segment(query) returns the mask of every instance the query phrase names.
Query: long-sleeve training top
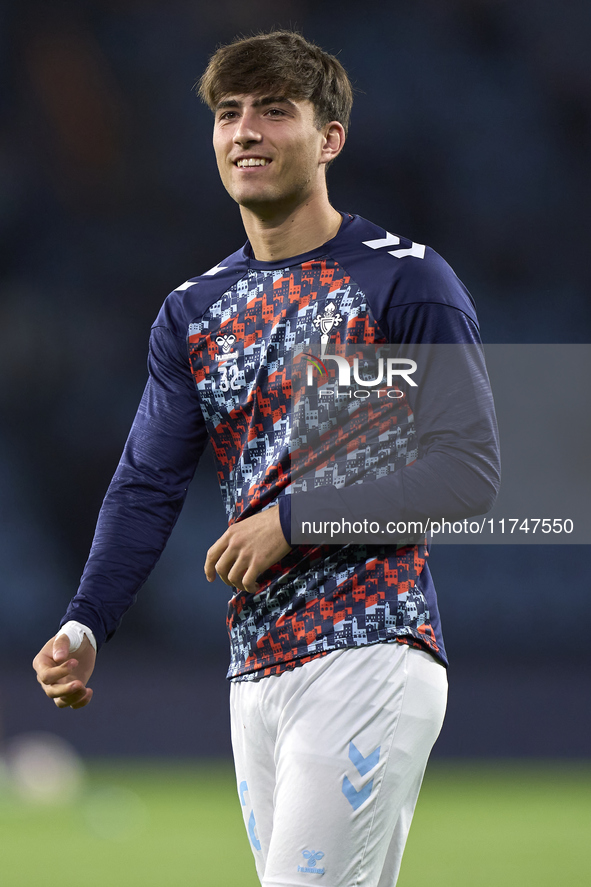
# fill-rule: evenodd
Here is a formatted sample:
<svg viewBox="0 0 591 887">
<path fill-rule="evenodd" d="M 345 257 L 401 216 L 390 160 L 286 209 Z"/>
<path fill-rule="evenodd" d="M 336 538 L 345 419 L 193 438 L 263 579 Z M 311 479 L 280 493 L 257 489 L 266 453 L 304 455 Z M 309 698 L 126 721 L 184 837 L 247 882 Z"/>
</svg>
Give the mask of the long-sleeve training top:
<svg viewBox="0 0 591 887">
<path fill-rule="evenodd" d="M 303 255 L 274 262 L 256 261 L 249 243 L 202 275 L 187 281 L 168 296 L 152 328 L 148 363 L 149 379 L 121 459 L 102 506 L 90 555 L 78 590 L 61 623 L 74 619 L 91 628 L 99 646 L 112 636 L 157 561 L 176 522 L 200 456 L 210 439 L 229 523 L 245 519 L 264 508 L 278 506 L 282 529 L 289 543 L 302 527 L 333 521 L 395 523 L 439 518 L 460 519 L 489 511 L 498 490 L 500 473 L 497 428 L 473 300 L 447 263 L 431 249 L 388 232 L 359 217 L 344 213 L 340 231 L 331 241 Z M 258 593 L 235 592 L 227 607 L 231 650 L 230 679 L 248 680 L 283 671 L 338 648 L 395 640 L 425 649 L 447 664 L 435 591 L 427 563 L 427 540 L 392 534 L 368 542 L 331 545 L 324 540 L 295 544 L 290 553 L 259 578 Z M 377 363 L 362 362 L 377 347 L 402 355 L 407 373 L 375 385 Z M 332 354 L 360 354 L 362 361 L 349 386 L 328 397 L 327 378 L 340 370 Z"/>
</svg>

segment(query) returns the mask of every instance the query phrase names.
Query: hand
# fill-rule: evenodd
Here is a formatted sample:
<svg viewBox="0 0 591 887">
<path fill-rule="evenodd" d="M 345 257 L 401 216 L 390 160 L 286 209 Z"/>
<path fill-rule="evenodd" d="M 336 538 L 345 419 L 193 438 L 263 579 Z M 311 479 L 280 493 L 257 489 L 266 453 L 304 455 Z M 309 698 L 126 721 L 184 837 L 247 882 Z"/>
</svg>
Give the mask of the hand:
<svg viewBox="0 0 591 887">
<path fill-rule="evenodd" d="M 75 658 L 70 658 L 70 641 L 66 634 L 56 636 L 49 640 L 33 660 L 33 667 L 37 673 L 37 678 L 47 696 L 54 699 L 56 706 L 60 708 L 70 707 L 76 709 L 86 706 L 92 698 L 93 690 L 85 686 L 95 666 L 96 654 L 94 648 L 86 636 L 75 654 Z"/>
<path fill-rule="evenodd" d="M 291 549 L 284 536 L 280 524 L 278 507 L 272 507 L 232 525 L 214 544 L 208 551 L 204 567 L 205 573 L 209 582 L 215 581 L 216 572 L 226 584 L 251 593 L 256 593 L 259 587 L 256 581 L 257 577 L 287 554 Z"/>
</svg>

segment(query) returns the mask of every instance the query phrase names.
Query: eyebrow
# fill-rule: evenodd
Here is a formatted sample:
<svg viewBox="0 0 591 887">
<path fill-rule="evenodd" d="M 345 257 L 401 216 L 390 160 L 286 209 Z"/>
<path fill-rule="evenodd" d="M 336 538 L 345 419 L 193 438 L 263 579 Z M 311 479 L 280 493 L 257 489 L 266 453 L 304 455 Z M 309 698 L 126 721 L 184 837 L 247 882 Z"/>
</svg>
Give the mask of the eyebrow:
<svg viewBox="0 0 591 887">
<path fill-rule="evenodd" d="M 262 107 L 273 104 L 286 104 L 295 109 L 296 106 L 294 102 L 285 96 L 264 96 L 253 101 L 253 107 Z M 242 103 L 235 99 L 228 99 L 219 102 L 216 107 L 216 111 L 227 108 L 240 108 Z"/>
</svg>

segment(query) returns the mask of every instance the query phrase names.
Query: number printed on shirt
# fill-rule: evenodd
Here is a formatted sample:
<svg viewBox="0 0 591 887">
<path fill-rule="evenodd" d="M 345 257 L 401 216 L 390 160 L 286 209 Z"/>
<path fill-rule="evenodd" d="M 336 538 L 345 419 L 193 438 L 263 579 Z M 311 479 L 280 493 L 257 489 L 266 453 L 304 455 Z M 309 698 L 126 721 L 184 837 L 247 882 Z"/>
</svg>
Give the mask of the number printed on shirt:
<svg viewBox="0 0 591 887">
<path fill-rule="evenodd" d="M 239 377 L 239 370 L 237 364 L 233 364 L 228 368 L 225 366 L 221 367 L 221 380 L 219 386 L 220 390 L 227 391 L 230 389 L 235 390 L 239 390 L 241 387 Z"/>
</svg>

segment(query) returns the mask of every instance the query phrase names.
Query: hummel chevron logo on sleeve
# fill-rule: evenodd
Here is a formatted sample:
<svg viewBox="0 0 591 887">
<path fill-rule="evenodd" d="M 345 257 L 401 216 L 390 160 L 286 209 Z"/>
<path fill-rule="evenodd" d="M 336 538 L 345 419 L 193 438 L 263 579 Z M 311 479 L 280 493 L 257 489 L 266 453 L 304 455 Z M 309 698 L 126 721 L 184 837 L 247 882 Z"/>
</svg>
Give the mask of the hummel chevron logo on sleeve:
<svg viewBox="0 0 591 887">
<path fill-rule="evenodd" d="M 423 259 L 425 254 L 426 245 L 412 242 L 411 247 L 392 250 L 388 250 L 389 254 L 397 258 L 412 257 Z M 400 238 L 396 235 L 386 232 L 386 238 L 364 241 L 363 244 L 374 250 L 400 244 Z"/>
<path fill-rule="evenodd" d="M 196 285 L 196 281 L 193 281 L 189 280 L 187 281 L 176 288 L 175 292 L 181 292 L 186 290 L 190 287 Z"/>
<path fill-rule="evenodd" d="M 400 243 L 400 237 L 387 232 L 385 238 L 366 241 L 363 242 L 363 244 L 375 250 L 384 247 L 396 245 Z"/>
<path fill-rule="evenodd" d="M 218 264 L 207 271 L 201 276 L 212 276 L 216 274 L 220 271 L 222 270 L 226 270 L 226 266 L 221 266 L 221 264 Z"/>
<path fill-rule="evenodd" d="M 411 256 L 422 259 L 424 258 L 426 248 L 424 244 L 420 244 L 412 241 L 411 247 L 406 249 L 401 249 L 389 251 L 389 254 L 395 257 L 400 258 Z"/>
</svg>

